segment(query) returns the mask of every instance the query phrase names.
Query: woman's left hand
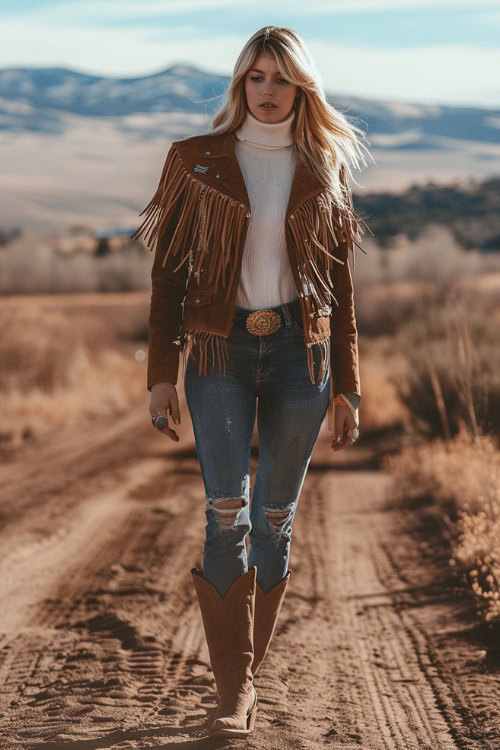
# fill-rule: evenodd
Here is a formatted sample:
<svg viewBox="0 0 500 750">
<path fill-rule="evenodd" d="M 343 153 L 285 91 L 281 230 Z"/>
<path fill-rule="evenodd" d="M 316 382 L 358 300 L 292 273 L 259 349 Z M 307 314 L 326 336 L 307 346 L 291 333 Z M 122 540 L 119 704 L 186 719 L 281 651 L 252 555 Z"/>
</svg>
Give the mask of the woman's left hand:
<svg viewBox="0 0 500 750">
<path fill-rule="evenodd" d="M 331 446 L 334 451 L 340 450 L 352 444 L 353 432 L 358 426 L 359 422 L 355 418 L 348 406 L 338 404 L 335 408 L 335 435 L 332 441 Z"/>
</svg>

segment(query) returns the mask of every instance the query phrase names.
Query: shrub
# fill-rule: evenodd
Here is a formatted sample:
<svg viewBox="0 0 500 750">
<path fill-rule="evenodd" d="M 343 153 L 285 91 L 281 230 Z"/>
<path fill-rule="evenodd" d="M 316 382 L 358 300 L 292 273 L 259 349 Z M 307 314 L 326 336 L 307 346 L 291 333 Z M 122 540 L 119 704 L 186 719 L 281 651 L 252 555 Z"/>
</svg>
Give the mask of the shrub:
<svg viewBox="0 0 500 750">
<path fill-rule="evenodd" d="M 452 293 L 444 296 L 441 302 L 435 297 L 422 298 L 416 308 L 412 319 L 404 323 L 394 336 L 395 350 L 405 356 L 408 366 L 404 374 L 394 381 L 399 397 L 411 415 L 413 429 L 430 437 L 440 435 L 448 439 L 457 434 L 461 422 L 465 420 L 475 435 L 478 431 L 500 433 L 500 350 L 497 344 L 498 321 L 472 304 L 466 308 L 467 301 Z"/>
</svg>

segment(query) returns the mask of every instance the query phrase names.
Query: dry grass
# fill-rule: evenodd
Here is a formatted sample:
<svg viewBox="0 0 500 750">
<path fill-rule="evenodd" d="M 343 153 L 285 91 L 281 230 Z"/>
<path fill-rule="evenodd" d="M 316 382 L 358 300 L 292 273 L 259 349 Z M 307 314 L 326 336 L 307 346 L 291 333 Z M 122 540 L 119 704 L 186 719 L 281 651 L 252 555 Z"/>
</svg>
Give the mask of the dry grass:
<svg viewBox="0 0 500 750">
<path fill-rule="evenodd" d="M 15 447 L 30 439 L 37 439 L 51 431 L 74 424 L 79 420 L 119 412 L 144 391 L 145 376 L 144 363 L 134 359 L 132 346 L 117 342 L 112 326 L 101 316 L 88 312 L 71 313 L 67 310 L 48 310 L 30 306 L 28 299 L 26 306 L 3 309 L 0 315 L 0 356 L 3 366 L 0 372 L 0 394 L 2 402 L 2 425 L 0 437 L 4 447 Z"/>
<path fill-rule="evenodd" d="M 497 438 L 491 435 L 473 436 L 464 423 L 451 441 L 438 438 L 405 448 L 399 455 L 384 457 L 383 466 L 394 475 L 397 495 L 402 501 L 416 497 L 431 497 L 442 506 L 443 515 L 452 533 L 452 558 L 450 562 L 475 594 L 479 615 L 489 624 L 500 624 L 500 452 Z"/>
<path fill-rule="evenodd" d="M 429 497 L 438 502 L 451 532 L 452 554 L 451 565 L 455 566 L 475 595 L 480 616 L 488 624 L 500 625 L 500 454 L 497 421 L 489 411 L 500 397 L 499 355 L 496 343 L 498 324 L 494 314 L 487 315 L 477 307 L 466 310 L 463 301 L 454 295 L 444 299 L 442 306 L 431 305 L 426 309 L 421 308 L 415 320 L 403 326 L 397 337 L 399 351 L 405 351 L 408 365 L 405 377 L 398 379 L 398 392 L 414 417 L 411 423 L 413 443 L 404 448 L 399 455 L 387 456 L 382 465 L 395 476 L 395 491 L 401 502 L 413 497 Z M 482 421 L 478 417 L 478 411 L 484 415 Z"/>
<path fill-rule="evenodd" d="M 498 308 L 481 307 L 472 297 L 464 297 L 452 289 L 423 297 L 415 305 L 413 318 L 402 325 L 393 338 L 394 349 L 408 361 L 406 371 L 392 378 L 399 397 L 412 416 L 411 429 L 429 437 L 442 436 L 448 439 L 457 433 L 460 423 L 465 420 L 474 435 L 479 431 L 500 434 L 500 351 L 497 345 L 497 334 L 499 322 Z"/>
</svg>

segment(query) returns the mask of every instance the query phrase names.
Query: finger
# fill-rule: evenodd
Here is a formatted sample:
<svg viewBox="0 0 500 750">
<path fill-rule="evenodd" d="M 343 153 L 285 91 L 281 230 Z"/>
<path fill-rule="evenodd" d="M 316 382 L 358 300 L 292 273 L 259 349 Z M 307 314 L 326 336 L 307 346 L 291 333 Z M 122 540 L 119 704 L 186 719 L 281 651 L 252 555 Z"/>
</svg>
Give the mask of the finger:
<svg viewBox="0 0 500 750">
<path fill-rule="evenodd" d="M 179 442 L 179 437 L 175 431 L 169 427 L 168 426 L 161 430 L 159 431 L 161 432 L 176 442 Z"/>
<path fill-rule="evenodd" d="M 341 450 L 345 447 L 345 443 L 344 443 L 338 442 L 340 443 L 332 444 L 332 450 L 336 452 L 337 451 Z"/>
<path fill-rule="evenodd" d="M 334 450 L 338 450 L 342 448 L 344 445 L 346 439 L 346 435 L 335 435 L 332 440 L 331 446 Z"/>
<path fill-rule="evenodd" d="M 346 421 L 346 416 L 342 414 L 337 413 L 335 420 L 335 429 L 333 437 L 333 441 L 338 441 L 345 438 L 348 427 Z"/>
<path fill-rule="evenodd" d="M 335 432 L 334 437 L 336 438 L 338 437 L 343 438 L 345 434 L 345 415 L 337 414 L 335 422 Z"/>
<path fill-rule="evenodd" d="M 161 430 L 156 428 L 158 432 L 161 432 L 167 436 L 171 439 L 177 442 L 179 441 L 179 437 L 175 431 L 169 427 L 168 422 L 168 415 L 167 406 L 157 406 L 149 410 L 152 416 L 160 414 L 167 414 L 167 426 Z M 154 420 L 153 425 L 154 427 Z"/>
<path fill-rule="evenodd" d="M 352 429 L 348 429 L 347 424 L 344 428 L 343 434 L 340 436 L 335 436 L 332 440 L 331 446 L 335 451 L 340 450 L 352 444 Z"/>
<path fill-rule="evenodd" d="M 166 414 L 168 414 L 168 408 L 169 404 L 168 400 L 162 403 L 152 402 L 149 406 L 149 411 L 152 417 L 156 414 L 164 412 Z"/>
<path fill-rule="evenodd" d="M 180 413 L 179 403 L 177 393 L 176 391 L 174 396 L 172 396 L 171 403 L 171 412 L 173 420 L 176 424 L 180 424 L 181 418 Z"/>
</svg>

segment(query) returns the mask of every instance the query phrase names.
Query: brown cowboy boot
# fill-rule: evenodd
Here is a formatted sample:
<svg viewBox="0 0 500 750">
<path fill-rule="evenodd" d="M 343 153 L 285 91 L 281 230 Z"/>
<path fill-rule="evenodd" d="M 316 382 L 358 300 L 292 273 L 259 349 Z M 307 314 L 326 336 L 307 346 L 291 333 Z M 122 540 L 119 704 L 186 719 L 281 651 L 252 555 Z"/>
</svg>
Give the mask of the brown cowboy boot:
<svg viewBox="0 0 500 750">
<path fill-rule="evenodd" d="M 256 580 L 256 567 L 251 567 L 248 572 L 237 577 L 222 598 L 216 587 L 204 577 L 203 573 L 195 568 L 191 570 L 201 612 L 212 667 L 218 691 L 219 701 L 214 720 L 208 732 L 209 736 L 245 737 L 253 730 L 257 711 L 257 696 L 253 681 L 251 666 L 254 657 L 253 638 Z"/>
<path fill-rule="evenodd" d="M 266 595 L 258 581 L 256 587 L 255 606 L 254 629 L 254 657 L 252 665 L 252 672 L 254 677 L 266 655 L 270 645 L 276 626 L 292 570 L 288 570 L 287 574 L 270 589 Z"/>
</svg>

